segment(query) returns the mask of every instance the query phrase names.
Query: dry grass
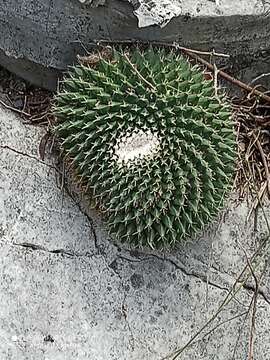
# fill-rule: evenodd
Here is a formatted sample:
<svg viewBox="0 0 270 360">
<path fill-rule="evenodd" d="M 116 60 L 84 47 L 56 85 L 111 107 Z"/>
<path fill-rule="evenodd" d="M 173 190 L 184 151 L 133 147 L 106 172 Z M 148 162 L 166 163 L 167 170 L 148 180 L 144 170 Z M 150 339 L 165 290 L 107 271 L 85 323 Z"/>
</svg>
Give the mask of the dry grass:
<svg viewBox="0 0 270 360">
<path fill-rule="evenodd" d="M 236 124 L 238 155 L 234 187 L 238 192 L 239 199 L 247 198 L 248 200 L 252 201 L 251 212 L 259 206 L 259 204 L 264 202 L 265 198 L 270 197 L 270 176 L 269 172 L 270 150 L 270 104 L 262 102 L 256 96 L 247 96 L 242 99 L 232 99 Z"/>
</svg>

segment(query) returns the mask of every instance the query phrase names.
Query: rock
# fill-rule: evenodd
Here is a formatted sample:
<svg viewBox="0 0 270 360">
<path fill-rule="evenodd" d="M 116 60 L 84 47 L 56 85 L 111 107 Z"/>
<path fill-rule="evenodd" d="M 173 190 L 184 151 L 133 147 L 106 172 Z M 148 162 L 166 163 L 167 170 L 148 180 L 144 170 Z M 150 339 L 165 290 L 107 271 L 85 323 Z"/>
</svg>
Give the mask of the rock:
<svg viewBox="0 0 270 360">
<path fill-rule="evenodd" d="M 0 32 L 5 35 L 0 38 L 0 64 L 33 83 L 54 90 L 57 86 L 57 81 L 61 71 L 66 70 L 67 66 L 77 61 L 76 54 L 84 55 L 93 47 L 93 40 L 100 39 L 118 40 L 133 39 L 148 41 L 155 41 L 176 42 L 183 46 L 201 50 L 214 50 L 231 54 L 231 59 L 217 63 L 221 66 L 226 66 L 226 70 L 248 82 L 262 73 L 267 73 L 270 65 L 270 23 L 269 14 L 270 6 L 268 2 L 256 0 L 239 0 L 236 7 L 234 0 L 211 1 L 207 0 L 162 0 L 106 0 L 91 1 L 73 0 L 24 0 L 19 2 L 15 0 L 11 0 L 0 4 Z M 269 84 L 269 77 L 260 80 L 265 85 Z"/>
<path fill-rule="evenodd" d="M 218 310 L 246 263 L 243 247 L 250 257 L 265 237 L 267 230 L 263 213 L 259 211 L 257 231 L 246 219 L 249 209 L 245 202 L 237 206 L 230 204 L 218 221 L 210 226 L 199 239 L 193 239 L 171 251 L 157 252 L 129 249 L 127 245 L 115 244 L 108 236 L 99 217 L 87 208 L 87 203 L 69 188 L 68 193 L 57 186 L 54 157 L 50 155 L 43 162 L 38 155 L 38 144 L 44 133 L 44 129 L 24 125 L 17 116 L 0 107 L 0 339 L 0 358 L 7 360 L 35 359 L 62 360 L 68 359 L 85 360 L 157 360 L 185 344 L 206 322 Z M 185 360 L 212 359 L 230 360 L 236 346 L 236 359 L 247 358 L 250 324 L 250 316 L 245 321 L 245 313 L 254 293 L 255 286 L 251 275 L 249 280 L 206 330 L 196 343 L 180 357 Z M 267 359 L 270 351 L 269 336 L 269 279 L 267 270 L 258 295 L 254 359 Z M 223 321 L 212 333 L 206 334 Z M 268 206 L 265 210 L 268 217 L 270 210 Z M 261 265 L 267 265 L 263 258 Z"/>
</svg>

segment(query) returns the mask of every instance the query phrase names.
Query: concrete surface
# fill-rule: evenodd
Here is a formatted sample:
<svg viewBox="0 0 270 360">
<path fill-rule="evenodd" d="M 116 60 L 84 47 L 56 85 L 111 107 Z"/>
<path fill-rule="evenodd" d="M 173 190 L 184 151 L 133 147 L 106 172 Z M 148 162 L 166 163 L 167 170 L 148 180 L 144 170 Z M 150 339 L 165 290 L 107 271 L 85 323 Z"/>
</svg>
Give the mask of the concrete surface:
<svg viewBox="0 0 270 360">
<path fill-rule="evenodd" d="M 60 191 L 54 167 L 54 157 L 48 154 L 44 162 L 39 159 L 37 147 L 45 130 L 25 124 L 16 116 L 0 107 L 0 360 L 159 360 L 173 350 L 184 345 L 218 308 L 246 262 L 242 247 L 251 255 L 258 247 L 267 229 L 261 213 L 258 218 L 255 230 L 253 221 L 245 224 L 248 208 L 244 202 L 238 206 L 231 204 L 220 217 L 199 239 L 189 242 L 170 252 L 136 251 L 125 246 L 113 243 L 104 230 L 101 221 L 71 189 L 67 192 Z M 235 359 L 247 359 L 250 319 L 245 322 L 243 315 L 220 326 L 213 333 L 198 341 L 180 357 L 185 360 L 231 360 L 235 345 L 237 349 Z M 270 358 L 269 325 L 270 307 L 269 277 L 266 273 L 258 296 L 255 343 L 255 360 L 265 360 Z M 239 314 L 247 309 L 254 292 L 254 283 L 251 279 L 249 284 L 228 304 L 208 331 L 219 323 Z M 237 346 L 238 333 L 243 325 L 243 331 Z"/>
<path fill-rule="evenodd" d="M 25 0 L 10 0 L 0 2 L 0 33 L 5 35 L 0 37 L 0 63 L 12 71 L 38 85 L 52 89 L 56 87 L 59 71 L 65 70 L 68 65 L 76 61 L 76 54 L 84 55 L 87 49 L 91 49 L 91 42 L 95 39 L 135 39 L 147 41 L 156 41 L 177 42 L 184 46 L 204 50 L 214 50 L 228 53 L 232 56 L 230 60 L 221 64 L 227 66 L 229 71 L 247 81 L 261 74 L 270 64 L 270 0 L 238 0 L 236 5 L 235 0 L 150 0 Z"/>
</svg>

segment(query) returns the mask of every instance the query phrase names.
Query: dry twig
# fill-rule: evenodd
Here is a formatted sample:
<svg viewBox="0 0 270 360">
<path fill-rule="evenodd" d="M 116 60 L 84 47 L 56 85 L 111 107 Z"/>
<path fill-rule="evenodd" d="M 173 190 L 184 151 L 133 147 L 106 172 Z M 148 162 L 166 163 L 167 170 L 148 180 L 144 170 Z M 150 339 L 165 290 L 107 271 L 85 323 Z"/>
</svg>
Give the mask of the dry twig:
<svg viewBox="0 0 270 360">
<path fill-rule="evenodd" d="M 194 342 L 203 332 L 218 316 L 223 310 L 226 305 L 233 299 L 234 299 L 236 294 L 242 289 L 244 284 L 246 283 L 250 276 L 250 272 L 246 274 L 249 268 L 248 264 L 246 264 L 241 272 L 238 276 L 233 285 L 231 289 L 228 293 L 223 300 L 221 304 L 213 316 L 211 316 L 207 322 L 195 333 L 183 347 L 177 350 L 162 358 L 161 360 L 169 360 L 167 359 L 175 360 L 194 343 Z M 255 263 L 262 250 L 264 249 L 268 239 L 270 236 L 270 230 L 269 235 L 267 239 L 266 238 L 255 252 L 250 259 L 251 264 Z"/>
<path fill-rule="evenodd" d="M 20 115 L 24 115 L 24 116 L 28 117 L 32 116 L 30 114 L 25 112 L 26 111 L 20 110 L 18 109 L 5 103 L 4 101 L 0 100 L 0 104 L 4 106 L 5 108 L 13 111 L 20 114 Z"/>
<path fill-rule="evenodd" d="M 179 45 L 175 43 L 157 42 L 145 42 L 132 39 L 130 40 L 117 40 L 113 41 L 107 40 L 95 40 L 94 43 L 95 45 L 104 47 L 105 44 L 114 45 L 135 46 L 133 45 L 142 46 L 152 46 L 161 47 L 177 51 L 177 50 L 182 52 L 188 55 L 189 57 L 205 66 L 214 73 L 215 71 L 214 65 L 213 65 L 206 60 L 197 55 L 205 55 L 210 56 L 223 57 L 228 58 L 229 56 L 228 54 L 216 53 L 215 51 L 209 52 L 202 51 L 191 49 L 186 48 Z M 219 70 L 218 74 L 220 76 L 234 85 L 250 93 L 254 94 L 265 101 L 270 103 L 270 97 L 257 89 L 250 86 L 228 74 L 222 70 Z"/>
<path fill-rule="evenodd" d="M 255 137 L 255 136 L 254 132 L 253 135 L 255 139 L 256 143 L 260 153 L 264 167 L 265 172 L 266 176 L 268 192 L 269 197 L 270 195 L 270 179 L 269 168 L 267 162 L 266 157 L 261 144 L 258 140 L 258 137 Z"/>
<path fill-rule="evenodd" d="M 232 359 L 230 360 L 235 360 L 235 358 L 239 341 L 243 331 L 245 323 L 246 323 L 248 316 L 251 310 L 255 295 L 255 293 L 254 293 L 251 300 L 247 311 L 243 322 L 239 330 L 237 338 L 235 343 L 234 350 L 232 355 Z"/>
<path fill-rule="evenodd" d="M 246 261 L 250 270 L 252 276 L 254 280 L 255 284 L 254 296 L 252 298 L 252 303 L 251 301 L 252 307 L 251 325 L 250 328 L 249 347 L 248 356 L 248 360 L 253 360 L 254 358 L 254 345 L 255 329 L 256 313 L 256 309 L 259 290 L 259 280 L 258 280 L 256 275 L 249 258 L 245 249 L 242 244 L 238 242 L 239 247 L 241 248 L 245 256 Z M 262 276 L 262 274 L 260 278 L 261 280 Z"/>
<path fill-rule="evenodd" d="M 143 77 L 137 69 L 135 65 L 131 62 L 127 54 L 125 52 L 124 56 L 129 64 L 137 75 L 138 75 L 140 79 L 144 81 L 152 90 L 156 91 L 156 89 L 153 84 L 152 84 L 147 80 Z"/>
<path fill-rule="evenodd" d="M 250 82 L 250 85 L 254 83 L 263 78 L 270 76 L 270 73 L 264 73 L 255 78 Z"/>
<path fill-rule="evenodd" d="M 206 51 L 202 51 L 183 47 L 176 43 L 171 43 L 154 41 L 148 42 L 143 41 L 134 39 L 126 40 L 107 40 L 103 39 L 105 40 L 94 40 L 94 44 L 98 46 L 105 46 L 102 44 L 116 45 L 131 46 L 135 45 L 140 46 L 149 46 L 149 45 L 157 47 L 161 47 L 169 49 L 180 50 L 180 51 L 189 52 L 200 55 L 207 55 L 205 56 L 213 55 L 217 57 L 229 58 L 231 56 L 228 54 L 220 53 L 216 53 L 215 50 L 211 51 L 212 52 Z"/>
<path fill-rule="evenodd" d="M 269 103 L 270 103 L 270 96 L 269 96 L 262 92 L 246 84 L 221 70 L 219 70 L 219 75 L 226 80 L 240 88 L 250 93 L 252 92 L 254 94 L 265 101 Z M 205 66 L 213 72 L 215 71 L 214 66 L 204 59 L 189 51 L 185 51 L 186 54 L 190 57 L 199 62 Z"/>
</svg>

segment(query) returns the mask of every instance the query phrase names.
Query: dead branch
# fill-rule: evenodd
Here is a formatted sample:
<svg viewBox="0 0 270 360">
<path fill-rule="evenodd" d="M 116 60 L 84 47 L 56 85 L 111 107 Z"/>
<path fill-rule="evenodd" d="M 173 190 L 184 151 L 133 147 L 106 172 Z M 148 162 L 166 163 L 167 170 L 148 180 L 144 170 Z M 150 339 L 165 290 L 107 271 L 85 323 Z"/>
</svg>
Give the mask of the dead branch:
<svg viewBox="0 0 270 360">
<path fill-rule="evenodd" d="M 113 41 L 107 40 L 94 40 L 95 45 L 100 46 L 105 46 L 101 44 L 120 45 L 124 45 L 128 46 L 135 45 L 148 46 L 150 45 L 155 46 L 159 46 L 164 48 L 177 50 L 181 51 L 189 56 L 189 57 L 205 66 L 214 73 L 215 71 L 214 65 L 211 64 L 207 61 L 199 56 L 197 55 L 203 55 L 225 57 L 230 57 L 226 54 L 216 53 L 214 51 L 210 52 L 206 52 L 197 50 L 189 49 L 181 46 L 175 43 L 157 42 L 145 42 L 132 39 L 130 40 L 123 40 L 125 41 L 117 40 Z M 250 93 L 252 93 L 269 103 L 270 103 L 270 97 L 264 93 L 248 85 L 228 74 L 222 70 L 219 70 L 218 74 L 226 80 L 230 82 L 236 86 Z"/>
<path fill-rule="evenodd" d="M 221 70 L 220 70 L 218 74 L 226 80 L 237 86 L 250 93 L 252 93 L 251 92 L 267 102 L 270 103 L 270 96 L 269 96 L 262 92 L 246 84 Z M 213 72 L 215 71 L 214 66 L 204 59 L 189 51 L 184 51 L 187 55 L 200 63 L 204 65 Z"/>
<path fill-rule="evenodd" d="M 127 54 L 125 52 L 124 56 L 129 64 L 139 77 L 142 80 L 153 90 L 156 91 L 156 89 L 153 84 L 152 84 L 147 80 L 143 77 L 137 69 L 135 65 L 133 64 L 132 63 L 129 58 Z"/>
<path fill-rule="evenodd" d="M 267 182 L 268 192 L 269 197 L 270 195 L 270 177 L 269 168 L 266 159 L 265 154 L 262 147 L 261 143 L 258 140 L 258 136 L 257 139 L 254 133 L 253 134 L 254 139 L 255 137 L 256 144 L 259 150 L 261 156 L 265 171 Z"/>
<path fill-rule="evenodd" d="M 5 108 L 13 111 L 22 115 L 27 116 L 25 117 L 30 117 L 31 115 L 22 110 L 20 110 L 5 103 L 4 101 L 0 100 L 0 104 L 4 106 Z"/>
</svg>

